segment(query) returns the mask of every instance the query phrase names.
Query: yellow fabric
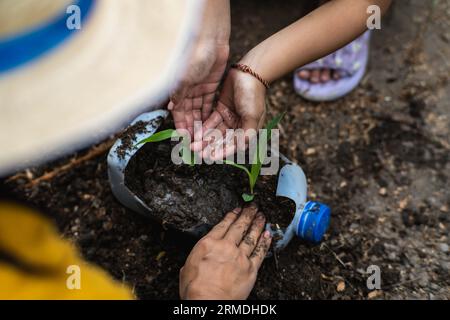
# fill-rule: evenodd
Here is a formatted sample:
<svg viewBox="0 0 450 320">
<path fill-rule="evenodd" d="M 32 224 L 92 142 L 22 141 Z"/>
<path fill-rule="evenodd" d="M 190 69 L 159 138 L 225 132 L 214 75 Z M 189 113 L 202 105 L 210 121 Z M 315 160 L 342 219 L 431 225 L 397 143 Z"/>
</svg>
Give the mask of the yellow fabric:
<svg viewBox="0 0 450 320">
<path fill-rule="evenodd" d="M 0 203 L 0 299 L 132 299 L 133 295 L 127 287 L 120 283 L 114 281 L 102 270 L 83 261 L 70 243 L 61 239 L 53 225 L 43 217 L 28 209 L 9 203 Z M 80 288 L 76 288 L 78 283 Z"/>
</svg>

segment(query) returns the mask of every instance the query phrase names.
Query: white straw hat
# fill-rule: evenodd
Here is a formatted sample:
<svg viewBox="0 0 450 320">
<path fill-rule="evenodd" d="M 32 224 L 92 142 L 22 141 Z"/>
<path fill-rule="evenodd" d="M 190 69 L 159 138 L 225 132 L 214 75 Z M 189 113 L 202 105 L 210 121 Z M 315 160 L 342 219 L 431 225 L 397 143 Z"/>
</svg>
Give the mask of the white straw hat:
<svg viewBox="0 0 450 320">
<path fill-rule="evenodd" d="M 0 0 L 0 174 L 58 156 L 63 152 L 71 151 L 105 137 L 162 97 L 170 88 L 180 67 L 185 64 L 188 47 L 199 16 L 202 2 L 198 0 Z"/>
</svg>

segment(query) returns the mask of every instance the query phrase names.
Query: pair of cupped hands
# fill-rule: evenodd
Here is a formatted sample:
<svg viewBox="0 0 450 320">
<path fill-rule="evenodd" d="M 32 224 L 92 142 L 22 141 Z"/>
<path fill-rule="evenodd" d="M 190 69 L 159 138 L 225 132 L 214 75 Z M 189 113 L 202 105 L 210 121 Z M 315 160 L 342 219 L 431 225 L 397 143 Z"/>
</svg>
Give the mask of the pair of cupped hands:
<svg viewBox="0 0 450 320">
<path fill-rule="evenodd" d="M 229 53 L 229 44 L 208 43 L 197 46 L 186 72 L 179 85 L 171 96 L 168 106 L 173 116 L 176 129 L 183 129 L 189 131 L 190 137 L 194 136 L 194 122 L 202 122 L 202 130 L 196 130 L 197 135 L 191 145 L 191 149 L 205 158 L 217 160 L 237 151 L 233 139 L 227 143 L 223 141 L 209 141 L 208 136 L 210 129 L 218 129 L 223 137 L 228 129 L 257 129 L 262 126 L 265 114 L 265 86 L 252 76 L 236 69 L 231 69 L 225 74 Z M 218 224 L 203 238 L 194 247 L 180 273 L 180 298 L 185 299 L 246 299 L 255 284 L 258 271 L 270 246 L 272 238 L 270 232 L 264 231 L 265 217 L 254 205 L 243 209 L 238 208 L 227 214 L 222 222 Z M 207 146 L 214 143 L 220 143 L 223 147 L 214 149 L 220 151 L 216 153 L 207 152 Z M 219 88 L 223 80 L 223 85 Z"/>
<path fill-rule="evenodd" d="M 196 45 L 184 74 L 170 98 L 167 108 L 171 111 L 176 129 L 180 131 L 188 130 L 191 138 L 191 149 L 204 158 L 215 160 L 221 159 L 237 151 L 234 139 L 225 139 L 226 129 L 241 129 L 245 132 L 249 129 L 256 129 L 262 128 L 266 112 L 265 105 L 266 87 L 257 79 L 251 75 L 236 69 L 232 68 L 226 72 L 229 55 L 229 48 L 228 41 L 220 42 L 212 40 L 202 42 Z M 211 138 L 218 136 L 211 135 L 212 129 L 220 130 L 222 140 Z M 206 147 L 214 142 L 216 151 L 212 153 Z M 194 122 L 197 126 L 194 131 Z"/>
</svg>

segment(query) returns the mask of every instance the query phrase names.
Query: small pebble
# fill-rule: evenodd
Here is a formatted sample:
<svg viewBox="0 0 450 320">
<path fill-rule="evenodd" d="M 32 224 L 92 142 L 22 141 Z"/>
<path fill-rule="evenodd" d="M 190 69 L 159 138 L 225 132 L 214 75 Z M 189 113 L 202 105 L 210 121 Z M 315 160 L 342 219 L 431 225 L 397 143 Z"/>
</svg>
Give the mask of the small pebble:
<svg viewBox="0 0 450 320">
<path fill-rule="evenodd" d="M 429 278 L 428 274 L 424 272 L 424 273 L 421 274 L 419 278 L 417 283 L 422 287 L 428 287 L 429 282 Z"/>
<path fill-rule="evenodd" d="M 148 240 L 148 236 L 146 235 L 141 235 L 140 239 L 144 241 Z"/>
<path fill-rule="evenodd" d="M 383 187 L 379 189 L 379 194 L 382 196 L 386 196 L 387 194 L 387 189 L 384 187 Z"/>
<path fill-rule="evenodd" d="M 352 223 L 349 228 L 351 230 L 356 230 L 360 228 L 360 225 L 356 223 Z"/>
<path fill-rule="evenodd" d="M 381 296 L 382 292 L 381 290 L 375 290 L 370 292 L 369 291 L 368 298 L 370 299 L 374 299 L 380 296 Z"/>
<path fill-rule="evenodd" d="M 305 153 L 306 157 L 307 156 L 315 155 L 316 153 L 316 149 L 314 148 L 307 148 L 306 152 Z"/>
<path fill-rule="evenodd" d="M 336 290 L 338 291 L 336 292 L 342 292 L 344 291 L 346 286 L 345 287 L 345 283 L 344 281 L 340 281 L 337 286 Z"/>
<path fill-rule="evenodd" d="M 406 198 L 402 199 L 399 203 L 399 209 L 403 210 L 404 209 L 407 207 L 408 203 L 408 198 Z"/>
<path fill-rule="evenodd" d="M 449 251 L 449 246 L 445 243 L 442 243 L 438 244 L 439 249 L 443 252 L 446 253 Z"/>
</svg>

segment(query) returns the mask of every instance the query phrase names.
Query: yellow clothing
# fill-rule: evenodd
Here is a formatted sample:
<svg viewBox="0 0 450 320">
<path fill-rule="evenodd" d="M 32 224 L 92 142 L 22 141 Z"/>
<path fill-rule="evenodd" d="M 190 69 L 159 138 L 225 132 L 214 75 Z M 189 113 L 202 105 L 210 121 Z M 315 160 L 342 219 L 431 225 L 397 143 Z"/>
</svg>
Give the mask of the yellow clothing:
<svg viewBox="0 0 450 320">
<path fill-rule="evenodd" d="M 0 203 L 0 299 L 132 299 L 133 295 L 127 287 L 111 279 L 106 272 L 97 267 L 91 265 L 82 260 L 73 246 L 68 242 L 61 239 L 53 225 L 43 217 L 28 209 L 9 203 Z"/>
</svg>

